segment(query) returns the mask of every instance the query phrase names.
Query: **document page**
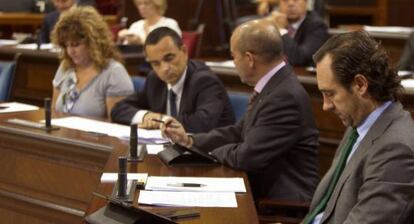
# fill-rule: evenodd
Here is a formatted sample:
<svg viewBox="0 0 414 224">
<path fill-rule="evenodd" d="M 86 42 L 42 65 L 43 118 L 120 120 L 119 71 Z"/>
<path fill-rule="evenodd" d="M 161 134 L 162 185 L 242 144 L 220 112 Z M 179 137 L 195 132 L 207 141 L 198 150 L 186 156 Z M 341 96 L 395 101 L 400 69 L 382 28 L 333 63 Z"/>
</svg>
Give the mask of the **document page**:
<svg viewBox="0 0 414 224">
<path fill-rule="evenodd" d="M 206 61 L 206 65 L 210 67 L 216 67 L 231 68 L 235 68 L 235 64 L 234 64 L 233 60 L 226 60 L 228 61 L 223 61 L 219 62 L 215 61 Z"/>
<path fill-rule="evenodd" d="M 179 206 L 202 207 L 226 207 L 237 208 L 237 203 L 235 193 L 229 192 L 180 192 L 158 191 L 149 191 L 141 190 L 138 199 L 138 203 L 143 204 L 153 205 L 168 206 Z"/>
<path fill-rule="evenodd" d="M 147 181 L 145 189 L 147 190 L 170 191 L 180 191 L 215 192 L 237 192 L 242 193 L 246 192 L 246 189 L 243 178 L 222 178 L 200 177 L 177 177 L 169 176 L 171 177 L 155 176 L 150 176 Z"/>
<path fill-rule="evenodd" d="M 130 135 L 130 127 L 126 125 L 123 125 L 90 119 L 78 117 L 67 117 L 63 118 L 52 119 L 52 124 L 63 127 L 68 128 L 79 130 L 87 132 L 92 132 L 96 133 L 105 134 L 123 139 L 128 140 Z M 138 128 L 138 139 L 140 143 L 153 143 L 160 144 L 168 142 L 168 140 L 164 139 L 161 134 L 161 130 L 149 130 Z"/>
<path fill-rule="evenodd" d="M 9 102 L 7 103 L 1 103 L 0 106 L 0 113 L 5 113 L 18 112 L 31 111 L 38 110 L 39 108 L 39 107 L 27 104 L 20 103 L 16 102 Z"/>
<path fill-rule="evenodd" d="M 142 182 L 145 183 L 148 177 L 148 173 L 128 173 L 127 175 L 127 179 L 130 180 L 138 180 L 138 182 Z M 101 177 L 101 182 L 116 182 L 118 178 L 118 173 L 103 173 Z"/>
</svg>

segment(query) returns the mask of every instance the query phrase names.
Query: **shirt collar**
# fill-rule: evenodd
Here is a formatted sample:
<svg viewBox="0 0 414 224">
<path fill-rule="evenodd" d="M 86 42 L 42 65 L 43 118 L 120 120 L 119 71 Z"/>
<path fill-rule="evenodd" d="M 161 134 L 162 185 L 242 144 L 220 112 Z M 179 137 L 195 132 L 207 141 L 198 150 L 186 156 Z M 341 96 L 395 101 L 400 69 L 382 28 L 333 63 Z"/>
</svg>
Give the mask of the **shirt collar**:
<svg viewBox="0 0 414 224">
<path fill-rule="evenodd" d="M 293 29 L 294 27 L 294 30 L 298 30 L 300 26 L 306 17 L 306 15 L 301 18 L 301 19 L 296 22 L 289 24 L 289 27 L 290 25 Z"/>
<path fill-rule="evenodd" d="M 183 90 L 185 77 L 186 77 L 187 71 L 188 66 L 186 66 L 183 73 L 181 77 L 178 81 L 178 82 L 173 85 L 169 84 L 167 84 L 167 86 L 168 90 L 172 89 L 177 96 L 180 97 Z"/>
<path fill-rule="evenodd" d="M 280 69 L 286 65 L 287 64 L 283 61 L 273 68 L 268 72 L 259 80 L 255 86 L 254 90 L 259 93 L 263 90 L 264 87 L 268 82 Z"/>
<path fill-rule="evenodd" d="M 378 118 L 384 111 L 392 102 L 393 101 L 387 101 L 380 106 L 378 107 L 372 112 L 369 115 L 364 121 L 362 124 L 357 127 L 357 130 L 359 137 L 357 138 L 362 139 L 363 139 L 371 127 L 375 122 Z"/>
</svg>

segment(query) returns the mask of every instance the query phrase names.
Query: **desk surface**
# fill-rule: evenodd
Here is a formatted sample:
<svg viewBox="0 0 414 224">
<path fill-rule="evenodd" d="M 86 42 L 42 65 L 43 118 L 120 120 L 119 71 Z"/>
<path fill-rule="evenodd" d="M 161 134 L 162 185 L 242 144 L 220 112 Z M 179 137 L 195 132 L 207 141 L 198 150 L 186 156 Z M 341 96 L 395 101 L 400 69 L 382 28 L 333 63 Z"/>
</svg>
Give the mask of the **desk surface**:
<svg viewBox="0 0 414 224">
<path fill-rule="evenodd" d="M 247 176 L 244 172 L 239 171 L 220 165 L 215 166 L 183 167 L 167 167 L 156 155 L 147 155 L 143 163 L 133 164 L 128 164 L 128 172 L 135 173 L 148 173 L 149 176 L 178 176 L 195 177 L 199 176 L 208 177 L 243 177 L 247 189 L 247 193 L 240 193 L 236 194 L 238 208 L 195 208 L 200 210 L 200 218 L 187 220 L 179 223 L 210 223 L 221 224 L 236 223 L 240 224 L 247 223 L 251 224 L 258 223 L 258 219 Z M 128 148 L 123 145 L 115 145 L 115 149 L 109 158 L 103 172 L 117 172 L 118 168 L 117 167 L 118 156 L 125 155 L 128 153 Z M 103 199 L 94 196 L 86 213 L 90 214 L 103 206 L 105 202 Z M 100 183 L 97 192 L 107 195 L 110 195 L 115 183 Z M 148 206 L 139 206 L 141 208 L 148 209 L 152 211 L 162 210 L 167 208 L 159 208 Z M 134 206 L 138 206 L 137 202 L 139 192 L 137 189 L 134 199 Z M 116 143 L 120 141 L 114 139 Z"/>
<path fill-rule="evenodd" d="M 39 166 L 43 167 L 43 173 L 51 173 L 45 176 L 34 171 L 33 177 L 23 176 L 29 179 L 25 184 L 25 191 L 15 191 L 13 187 L 4 188 L 5 184 L 16 186 L 21 185 L 22 179 L 11 181 L 6 173 L 16 173 L 22 166 L 11 165 L 0 171 L 0 207 L 5 201 L 1 193 L 11 191 L 17 197 L 12 197 L 16 204 L 21 203 L 29 204 L 33 210 L 40 210 L 35 213 L 24 214 L 27 223 L 41 217 L 45 221 L 64 223 L 75 223 L 79 221 L 79 216 L 85 212 L 89 214 L 103 206 L 105 201 L 91 195 L 93 190 L 110 196 L 115 183 L 99 183 L 100 172 L 117 172 L 117 157 L 128 153 L 128 143 L 112 137 L 102 137 L 90 136 L 79 131 L 64 128 L 48 133 L 43 131 L 18 126 L 4 122 L 7 118 L 17 117 L 30 120 L 38 120 L 42 118 L 43 110 L 33 112 L 27 112 L 7 114 L 0 114 L 0 123 L 8 129 L 23 130 L 24 133 L 29 133 L 42 139 L 59 142 L 63 139 L 74 139 L 85 144 L 98 145 L 94 154 L 89 150 L 76 150 L 73 155 L 89 155 L 89 157 L 81 160 L 79 156 L 67 158 L 70 154 L 67 150 L 75 150 L 69 148 L 61 150 L 54 144 L 47 145 L 45 140 L 39 147 L 43 147 L 45 152 L 51 153 L 48 159 L 47 154 L 37 155 L 54 164 L 58 163 L 55 169 L 59 169 L 59 175 L 52 175 L 55 171 L 46 169 L 43 163 L 33 160 L 29 164 L 36 164 L 35 169 Z M 196 176 L 219 177 L 243 177 L 247 188 L 247 193 L 237 194 L 238 208 L 199 208 L 201 214 L 200 218 L 187 220 L 182 223 L 259 223 L 246 173 L 221 166 L 189 167 L 169 167 L 160 161 L 157 156 L 147 155 L 143 163 L 135 164 L 129 164 L 128 172 L 144 172 L 150 175 L 173 176 Z M 18 200 L 29 192 L 37 192 L 31 197 L 43 203 L 39 205 Z M 1 155 L 9 154 L 17 158 L 4 144 L 0 144 Z M 26 152 L 20 148 L 21 157 L 26 159 L 33 156 L 35 151 Z M 0 128 L 0 142 L 5 142 L 5 139 L 15 139 L 16 137 L 6 138 L 4 133 L 10 133 Z M 49 181 L 55 186 L 59 186 L 60 190 L 53 190 L 50 196 L 47 191 L 52 187 L 46 185 Z M 2 211 L 0 213 L 3 217 L 7 217 L 15 211 Z M 165 209 L 149 206 L 143 206 L 144 209 L 154 210 Z M 60 215 L 53 214 L 53 208 L 65 208 L 57 213 Z M 80 160 L 78 169 L 74 164 L 74 160 Z M 46 209 L 48 202 L 53 204 L 52 208 Z M 134 203 L 137 207 L 137 192 Z M 51 155 L 54 154 L 63 155 L 58 157 Z M 112 149 L 108 154 L 108 147 Z M 41 143 L 32 143 L 36 146 Z M 10 146 L 15 149 L 19 146 Z M 26 168 L 30 170 L 26 163 Z M 44 195 L 38 193 L 42 191 Z M 34 217 L 26 217 L 31 215 Z"/>
</svg>

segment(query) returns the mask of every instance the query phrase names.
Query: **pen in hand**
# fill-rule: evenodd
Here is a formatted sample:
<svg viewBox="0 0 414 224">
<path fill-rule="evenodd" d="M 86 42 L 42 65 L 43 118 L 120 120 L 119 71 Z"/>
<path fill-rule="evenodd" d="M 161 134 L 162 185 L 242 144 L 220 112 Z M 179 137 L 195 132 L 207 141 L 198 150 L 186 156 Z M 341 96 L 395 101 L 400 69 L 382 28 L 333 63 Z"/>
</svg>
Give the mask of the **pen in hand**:
<svg viewBox="0 0 414 224">
<path fill-rule="evenodd" d="M 169 127 L 174 128 L 179 128 L 179 126 L 178 125 L 170 124 L 166 125 L 166 123 L 164 121 L 157 119 L 152 118 L 151 120 L 155 122 L 158 122 L 163 124 Z"/>
</svg>

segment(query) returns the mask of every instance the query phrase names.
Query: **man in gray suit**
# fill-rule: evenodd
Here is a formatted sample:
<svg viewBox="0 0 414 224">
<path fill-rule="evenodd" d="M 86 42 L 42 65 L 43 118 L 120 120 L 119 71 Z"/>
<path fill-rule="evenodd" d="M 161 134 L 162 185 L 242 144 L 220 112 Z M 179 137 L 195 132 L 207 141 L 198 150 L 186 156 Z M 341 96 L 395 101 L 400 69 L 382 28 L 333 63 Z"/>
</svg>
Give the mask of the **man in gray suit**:
<svg viewBox="0 0 414 224">
<path fill-rule="evenodd" d="M 165 119 L 166 125 L 161 128 L 171 140 L 181 145 L 188 147 L 194 146 L 209 153 L 224 165 L 247 172 L 255 199 L 267 198 L 302 201 L 310 201 L 318 181 L 317 144 L 318 132 L 315 126 L 309 96 L 299 82 L 292 68 L 283 61 L 282 40 L 278 30 L 267 20 L 258 20 L 245 23 L 236 28 L 231 39 L 231 50 L 238 73 L 242 82 L 254 87 L 255 92 L 252 96 L 246 114 L 237 124 L 214 129 L 208 133 L 198 134 L 189 137 L 178 121 L 170 118 Z"/>
<path fill-rule="evenodd" d="M 393 223 L 397 224 L 413 223 L 414 217 L 414 123 L 409 112 L 405 111 L 398 100 L 401 92 L 400 81 L 394 69 L 389 66 L 387 54 L 383 48 L 365 32 L 354 32 L 335 36 L 328 40 L 314 56 L 317 67 L 317 82 L 324 99 L 323 110 L 335 112 L 348 129 L 337 151 L 331 167 L 317 188 L 311 204 L 310 211 L 303 223 L 323 224 L 328 223 L 340 224 L 345 223 L 350 224 Z"/>
</svg>

